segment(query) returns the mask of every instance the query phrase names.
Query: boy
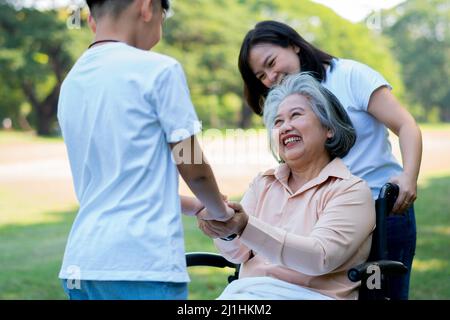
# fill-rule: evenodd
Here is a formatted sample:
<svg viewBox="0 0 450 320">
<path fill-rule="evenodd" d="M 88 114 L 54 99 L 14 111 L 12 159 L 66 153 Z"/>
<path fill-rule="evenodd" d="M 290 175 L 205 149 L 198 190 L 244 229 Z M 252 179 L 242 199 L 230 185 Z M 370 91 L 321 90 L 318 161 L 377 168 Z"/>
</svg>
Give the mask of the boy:
<svg viewBox="0 0 450 320">
<path fill-rule="evenodd" d="M 178 171 L 199 200 L 183 197 L 181 207 L 186 214 L 195 215 L 204 207 L 212 214 L 206 218 L 225 221 L 235 213 L 225 205 L 208 163 L 190 164 L 203 156 L 195 135 L 200 130 L 197 117 L 191 102 L 183 71 L 178 62 L 171 58 L 148 51 L 160 40 L 165 12 L 170 8 L 167 0 L 87 0 L 91 12 L 90 25 L 96 35 L 95 41 L 76 63 L 62 85 L 58 107 L 58 119 L 67 148 L 77 197 L 81 205 L 69 237 L 60 274 L 65 291 L 71 299 L 186 299 L 188 276 L 186 270 L 183 235 L 178 192 Z"/>
</svg>

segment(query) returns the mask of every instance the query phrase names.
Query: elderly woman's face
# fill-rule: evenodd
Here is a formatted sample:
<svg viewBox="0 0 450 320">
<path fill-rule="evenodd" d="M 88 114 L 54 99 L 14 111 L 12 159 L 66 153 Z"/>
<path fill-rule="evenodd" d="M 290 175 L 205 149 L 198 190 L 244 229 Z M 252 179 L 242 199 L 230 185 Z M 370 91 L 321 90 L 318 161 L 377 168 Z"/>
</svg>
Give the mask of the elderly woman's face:
<svg viewBox="0 0 450 320">
<path fill-rule="evenodd" d="M 274 143 L 278 143 L 278 149 L 280 157 L 287 163 L 300 160 L 303 162 L 314 161 L 320 157 L 326 156 L 327 152 L 325 148 L 325 141 L 332 136 L 331 131 L 323 127 L 318 118 L 312 110 L 309 101 L 305 96 L 298 94 L 288 96 L 280 105 L 274 123 L 273 137 Z"/>
</svg>

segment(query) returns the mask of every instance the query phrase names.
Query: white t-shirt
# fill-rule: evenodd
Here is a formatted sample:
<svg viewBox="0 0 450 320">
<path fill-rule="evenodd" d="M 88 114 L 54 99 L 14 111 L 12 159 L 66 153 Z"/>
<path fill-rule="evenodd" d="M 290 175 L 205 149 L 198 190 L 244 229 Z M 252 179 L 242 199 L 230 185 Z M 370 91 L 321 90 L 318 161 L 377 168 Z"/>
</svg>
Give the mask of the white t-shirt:
<svg viewBox="0 0 450 320">
<path fill-rule="evenodd" d="M 134 48 L 123 43 L 111 43 L 89 49 L 79 58 L 62 85 L 58 108 L 58 119 L 67 148 L 76 193 L 80 207 L 69 236 L 59 277 L 65 279 L 187 282 L 189 278 L 186 267 L 180 200 L 178 194 L 178 173 L 168 143 L 181 141 L 197 133 L 201 129 L 192 103 L 182 67 L 176 60 L 163 55 Z"/>
<path fill-rule="evenodd" d="M 386 126 L 373 117 L 368 111 L 369 100 L 373 92 L 380 87 L 385 86 L 391 89 L 390 84 L 377 72 L 366 65 L 355 61 L 344 59 L 334 59 L 332 68 L 328 68 L 326 75 L 326 81 L 321 83 L 338 98 L 346 110 L 356 130 L 357 138 L 355 144 L 347 155 L 343 160 L 353 175 L 359 176 L 367 181 L 372 192 L 374 199 L 376 199 L 381 188 L 384 184 L 388 182 L 390 177 L 400 174 L 403 170 L 393 155 L 391 146 L 388 137 L 388 132 Z"/>
</svg>

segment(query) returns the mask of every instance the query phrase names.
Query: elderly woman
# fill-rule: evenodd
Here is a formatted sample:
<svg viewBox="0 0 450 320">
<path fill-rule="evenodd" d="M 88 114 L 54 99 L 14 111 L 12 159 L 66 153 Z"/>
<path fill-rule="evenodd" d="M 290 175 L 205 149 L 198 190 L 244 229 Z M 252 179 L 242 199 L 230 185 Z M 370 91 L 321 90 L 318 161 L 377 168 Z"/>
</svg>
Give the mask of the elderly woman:
<svg viewBox="0 0 450 320">
<path fill-rule="evenodd" d="M 236 212 L 235 216 L 227 222 L 204 221 L 200 219 L 205 212 L 199 214 L 199 225 L 204 233 L 215 239 L 215 244 L 224 257 L 233 262 L 242 264 L 239 279 L 231 283 L 219 298 L 228 299 L 330 299 L 354 299 L 358 297 L 357 285 L 348 280 L 346 274 L 350 267 L 366 261 L 370 250 L 372 233 L 375 223 L 374 203 L 370 190 L 365 181 L 351 174 L 341 159 L 354 144 L 356 137 L 351 121 L 337 99 L 308 74 L 301 73 L 286 77 L 281 84 L 270 91 L 264 107 L 264 121 L 268 131 L 272 151 L 281 162 L 280 166 L 257 176 L 239 204 L 228 203 Z M 219 239 L 234 233 L 238 235 L 233 241 L 226 241 Z"/>
<path fill-rule="evenodd" d="M 416 243 L 416 228 L 414 202 L 417 196 L 417 184 L 422 154 L 422 139 L 420 130 L 411 114 L 399 103 L 392 92 L 392 86 L 381 74 L 369 66 L 357 61 L 335 57 L 306 41 L 298 32 L 288 25 L 275 21 L 261 21 L 247 33 L 242 44 L 239 57 L 239 68 L 244 84 L 245 101 L 256 114 L 262 115 L 262 104 L 270 88 L 286 75 L 308 71 L 339 99 L 351 119 L 356 131 L 358 138 L 355 144 L 343 160 L 351 173 L 364 179 L 371 189 L 373 198 L 378 197 L 381 188 L 387 181 L 399 185 L 399 194 L 392 210 L 393 215 L 387 216 L 387 250 L 389 259 L 403 262 L 408 269 L 407 274 L 390 278 L 387 295 L 393 300 L 408 299 L 409 284 Z M 398 137 L 402 160 L 402 166 L 395 158 L 389 141 L 387 128 Z"/>
</svg>

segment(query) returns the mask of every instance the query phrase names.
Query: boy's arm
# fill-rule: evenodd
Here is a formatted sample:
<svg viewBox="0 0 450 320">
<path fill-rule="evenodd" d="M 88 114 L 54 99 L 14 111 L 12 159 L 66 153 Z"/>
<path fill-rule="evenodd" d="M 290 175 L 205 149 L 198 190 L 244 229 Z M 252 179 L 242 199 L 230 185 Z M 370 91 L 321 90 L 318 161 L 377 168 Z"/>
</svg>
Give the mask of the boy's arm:
<svg viewBox="0 0 450 320">
<path fill-rule="evenodd" d="M 180 195 L 182 213 L 189 216 L 195 216 L 202 211 L 205 207 L 197 198 L 188 196 Z M 227 197 L 225 195 L 221 195 L 221 196 L 224 201 L 227 201 Z"/>
<path fill-rule="evenodd" d="M 210 166 L 206 161 L 200 146 L 195 135 L 177 143 L 171 143 L 170 146 L 172 150 L 173 156 L 181 176 L 194 194 L 206 208 L 210 215 L 211 220 L 225 221 L 231 218 L 234 214 L 234 210 L 226 206 L 218 187 L 212 170 Z"/>
<path fill-rule="evenodd" d="M 197 199 L 193 197 L 191 197 L 180 195 L 181 203 L 181 209 L 183 214 L 190 216 L 194 216 L 204 208 L 203 204 Z"/>
</svg>

